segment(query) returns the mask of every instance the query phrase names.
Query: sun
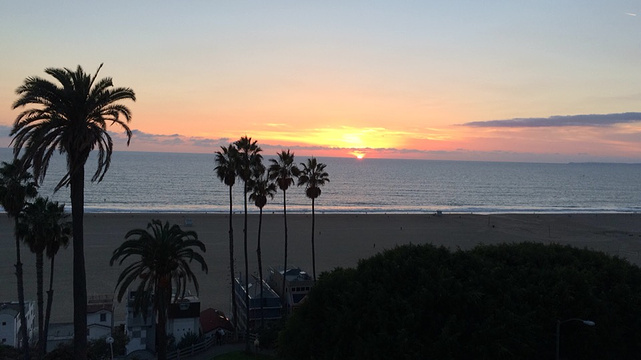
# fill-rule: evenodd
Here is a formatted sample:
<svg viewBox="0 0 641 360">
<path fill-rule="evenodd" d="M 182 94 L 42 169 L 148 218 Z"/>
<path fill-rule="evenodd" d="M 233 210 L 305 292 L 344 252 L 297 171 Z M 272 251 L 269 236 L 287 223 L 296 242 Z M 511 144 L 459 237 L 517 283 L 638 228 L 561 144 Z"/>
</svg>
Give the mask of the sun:
<svg viewBox="0 0 641 360">
<path fill-rule="evenodd" d="M 354 152 L 349 153 L 353 155 L 358 159 L 359 159 L 359 160 L 364 158 L 365 157 L 365 153 L 364 152 L 356 151 L 352 151 Z"/>
</svg>

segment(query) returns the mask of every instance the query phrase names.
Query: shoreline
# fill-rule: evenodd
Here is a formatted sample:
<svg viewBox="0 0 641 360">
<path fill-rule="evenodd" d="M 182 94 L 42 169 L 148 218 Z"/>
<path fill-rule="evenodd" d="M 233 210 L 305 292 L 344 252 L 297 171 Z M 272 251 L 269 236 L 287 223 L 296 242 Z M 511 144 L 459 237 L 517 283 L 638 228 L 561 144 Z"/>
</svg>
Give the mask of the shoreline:
<svg viewBox="0 0 641 360">
<path fill-rule="evenodd" d="M 316 252 L 317 274 L 339 267 L 355 267 L 360 259 L 368 258 L 383 250 L 408 243 L 442 245 L 454 250 L 471 248 L 477 245 L 527 241 L 565 244 L 581 248 L 588 248 L 624 258 L 637 266 L 641 265 L 641 213 L 636 213 L 488 214 L 451 214 L 415 213 L 405 214 L 371 213 L 327 214 L 317 213 L 316 218 Z M 194 267 L 200 286 L 201 311 L 211 306 L 229 314 L 230 293 L 228 235 L 228 214 L 191 212 L 147 212 L 105 213 L 85 212 L 85 253 L 88 295 L 112 294 L 120 271 L 124 266 L 109 266 L 109 260 L 114 249 L 122 243 L 126 232 L 135 228 L 144 228 L 152 218 L 180 225 L 183 230 L 194 230 L 206 246 L 205 258 L 209 267 L 209 274 L 202 273 L 199 267 Z M 287 213 L 289 242 L 288 265 L 299 266 L 311 274 L 311 214 Z M 73 249 L 60 250 L 56 260 L 52 322 L 69 322 L 72 318 L 71 258 Z M 0 242 L 0 280 L 3 284 L 0 301 L 16 300 L 15 255 L 12 222 L 5 216 L 0 218 L 0 231 L 8 241 Z M 264 269 L 282 266 L 284 244 L 283 213 L 263 214 L 262 247 Z M 24 245 L 22 249 L 25 277 L 26 299 L 35 300 L 35 258 Z M 248 252 L 250 273 L 257 273 L 256 245 L 258 214 L 248 214 Z M 243 248 L 243 216 L 237 212 L 233 217 L 236 271 L 244 269 Z M 116 302 L 116 322 L 124 320 L 125 313 L 124 306 Z M 45 281 L 48 276 L 48 260 L 45 265 Z"/>
<path fill-rule="evenodd" d="M 641 214 L 641 209 L 567 209 L 557 210 L 541 209 L 501 210 L 487 210 L 475 208 L 476 209 L 460 210 L 443 209 L 429 210 L 355 210 L 351 211 L 339 210 L 316 210 L 316 215 L 420 215 L 436 215 L 440 212 L 443 215 L 570 215 L 593 214 Z M 107 214 L 111 215 L 122 214 L 164 214 L 175 215 L 192 214 L 215 215 L 228 215 L 228 209 L 214 210 L 189 210 L 171 209 L 167 210 L 157 209 L 144 209 L 140 210 L 132 209 L 116 210 L 118 209 L 89 208 L 85 208 L 85 214 Z M 288 205 L 288 215 L 311 215 L 311 211 L 307 208 L 303 210 L 293 208 L 290 210 Z M 282 208 L 278 210 L 264 210 L 263 215 L 282 215 Z M 248 212 L 249 215 L 259 215 L 259 211 L 253 205 Z M 244 214 L 244 210 L 234 210 L 232 214 L 237 215 Z M 66 208 L 66 212 L 70 215 L 70 208 Z M 1 211 L 0 214 L 7 214 Z"/>
</svg>

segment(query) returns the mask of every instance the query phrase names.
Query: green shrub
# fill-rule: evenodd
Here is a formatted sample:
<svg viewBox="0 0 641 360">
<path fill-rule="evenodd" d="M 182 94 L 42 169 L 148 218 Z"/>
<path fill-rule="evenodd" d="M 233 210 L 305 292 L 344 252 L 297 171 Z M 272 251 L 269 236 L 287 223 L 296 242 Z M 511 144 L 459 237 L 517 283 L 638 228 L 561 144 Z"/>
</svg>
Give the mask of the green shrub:
<svg viewBox="0 0 641 360">
<path fill-rule="evenodd" d="M 450 251 L 442 247 L 409 245 L 396 248 L 360 262 L 356 269 L 339 269 L 323 274 L 308 296 L 306 303 L 291 317 L 278 339 L 280 355 L 286 359 L 419 359 L 537 359 L 554 357 L 556 321 L 574 318 L 588 319 L 596 322 L 596 326 L 590 327 L 577 322 L 563 324 L 561 357 L 588 359 L 610 359 L 637 358 L 641 350 L 641 269 L 623 260 L 600 253 L 566 246 L 524 243 L 489 246 L 479 246 L 469 251 Z"/>
</svg>

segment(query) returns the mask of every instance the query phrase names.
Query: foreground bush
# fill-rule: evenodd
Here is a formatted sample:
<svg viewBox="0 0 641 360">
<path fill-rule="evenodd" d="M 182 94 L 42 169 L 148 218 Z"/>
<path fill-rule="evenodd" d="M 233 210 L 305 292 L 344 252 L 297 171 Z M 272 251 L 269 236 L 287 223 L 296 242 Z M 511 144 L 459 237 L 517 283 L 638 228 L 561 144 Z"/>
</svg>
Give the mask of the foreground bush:
<svg viewBox="0 0 641 360">
<path fill-rule="evenodd" d="M 402 246 L 360 262 L 357 269 L 338 269 L 324 274 L 309 295 L 305 304 L 291 318 L 279 338 L 279 351 L 284 359 L 386 359 L 531 359 L 554 358 L 557 319 L 583 318 L 594 321 L 597 326 L 591 327 L 578 322 L 569 322 L 562 325 L 561 358 L 582 359 L 610 359 L 637 358 L 641 352 L 641 269 L 622 260 L 600 253 L 563 246 L 525 243 L 493 246 L 480 246 L 470 251 L 452 251 L 431 246 Z"/>
</svg>

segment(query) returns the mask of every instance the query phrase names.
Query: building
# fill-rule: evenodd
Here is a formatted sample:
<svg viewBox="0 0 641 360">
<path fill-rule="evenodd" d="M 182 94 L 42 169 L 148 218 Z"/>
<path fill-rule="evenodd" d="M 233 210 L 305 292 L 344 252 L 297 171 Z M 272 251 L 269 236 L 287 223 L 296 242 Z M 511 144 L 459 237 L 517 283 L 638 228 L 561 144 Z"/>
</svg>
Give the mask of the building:
<svg viewBox="0 0 641 360">
<path fill-rule="evenodd" d="M 62 344 L 72 344 L 74 336 L 74 323 L 53 323 L 49 325 L 47 340 L 47 347 L 46 345 L 47 352 L 54 350 L 57 347 Z"/>
<path fill-rule="evenodd" d="M 0 344 L 20 348 L 22 337 L 20 333 L 21 320 L 20 317 L 20 307 L 18 302 L 2 302 L 0 305 Z M 34 329 L 35 317 L 34 302 L 29 301 L 25 301 L 25 312 L 27 331 L 30 340 L 34 341 L 35 327 Z"/>
<path fill-rule="evenodd" d="M 277 271 L 272 268 L 268 269 L 270 273 L 269 282 L 273 289 L 274 288 L 279 296 L 283 296 L 285 299 L 288 312 L 296 310 L 304 301 L 307 295 L 314 284 L 314 281 L 311 276 L 299 268 L 292 268 L 288 269 L 284 277 L 282 270 Z M 285 281 L 285 294 L 282 294 L 283 288 L 283 281 Z"/>
<path fill-rule="evenodd" d="M 144 316 L 142 312 L 135 313 L 134 309 L 135 297 L 135 291 L 131 291 L 128 296 L 126 310 L 126 333 L 129 338 L 129 342 L 126 346 L 126 353 L 127 355 L 135 351 L 148 350 L 155 352 L 155 338 L 156 320 L 155 315 L 152 309 L 152 304 L 150 303 Z"/>
<path fill-rule="evenodd" d="M 200 312 L 200 330 L 202 334 L 205 338 L 210 338 L 216 336 L 216 334 L 220 334 L 219 337 L 224 334 L 231 333 L 234 331 L 233 327 L 229 319 L 225 315 L 222 311 L 211 308 L 208 308 Z"/>
<path fill-rule="evenodd" d="M 251 332 L 259 327 L 263 317 L 267 325 L 272 322 L 278 321 L 282 315 L 282 306 L 280 298 L 276 292 L 263 280 L 262 285 L 262 290 L 263 298 L 261 298 L 261 287 L 257 278 L 252 277 L 253 281 L 248 285 L 249 301 L 249 328 Z M 245 294 L 246 289 L 241 278 L 235 278 L 235 293 L 238 310 L 238 330 L 245 332 L 248 322 L 245 311 L 246 307 Z M 261 302 L 263 303 L 263 310 L 261 314 Z"/>
<path fill-rule="evenodd" d="M 190 294 L 182 298 L 177 299 L 177 301 L 170 304 L 168 309 L 167 332 L 168 335 L 173 335 L 177 344 L 186 334 L 193 333 L 200 336 L 200 300 L 195 296 Z"/>
<path fill-rule="evenodd" d="M 87 340 L 95 340 L 112 336 L 114 324 L 114 310 L 113 295 L 94 295 L 88 296 L 87 309 Z M 51 323 L 47 335 L 47 350 L 51 351 L 61 344 L 69 344 L 73 343 L 74 333 L 73 323 Z"/>
<path fill-rule="evenodd" d="M 88 296 L 87 313 L 87 336 L 89 340 L 94 340 L 111 336 L 114 324 L 114 310 L 113 295 Z"/>
</svg>

